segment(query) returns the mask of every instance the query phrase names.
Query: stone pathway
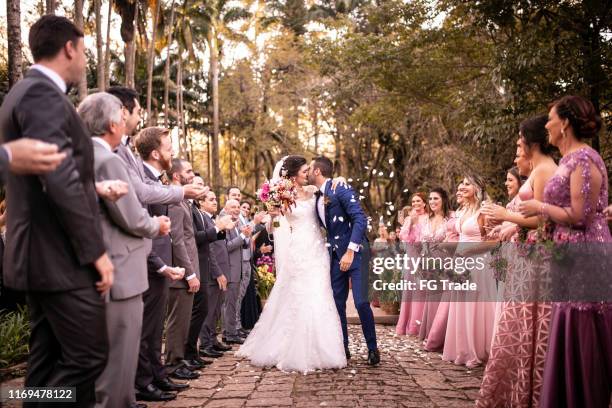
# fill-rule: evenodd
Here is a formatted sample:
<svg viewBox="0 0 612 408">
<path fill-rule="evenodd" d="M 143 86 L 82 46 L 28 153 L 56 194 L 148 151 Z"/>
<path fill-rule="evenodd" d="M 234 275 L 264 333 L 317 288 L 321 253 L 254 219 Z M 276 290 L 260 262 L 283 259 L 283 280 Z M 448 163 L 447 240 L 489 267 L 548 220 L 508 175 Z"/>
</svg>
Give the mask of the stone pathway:
<svg viewBox="0 0 612 408">
<path fill-rule="evenodd" d="M 395 336 L 394 326 L 376 326 L 382 362 L 378 367 L 369 367 L 365 361 L 367 353 L 359 325 L 349 325 L 352 358 L 346 369 L 321 371 L 306 375 L 282 372 L 276 369 L 263 369 L 251 366 L 246 360 L 236 358 L 231 351 L 202 370 L 202 375 L 198 380 L 190 381 L 191 388 L 181 393 L 176 400 L 165 403 L 147 403 L 150 408 L 167 407 L 203 407 L 207 408 L 262 407 L 415 407 L 421 408 L 446 407 L 472 407 L 479 388 L 484 368 L 469 369 L 442 361 L 440 353 L 429 353 L 422 350 L 419 343 L 414 337 Z M 19 386 L 23 384 L 23 379 L 15 379 L 3 385 Z M 6 404 L 13 407 L 17 404 Z"/>
<path fill-rule="evenodd" d="M 483 368 L 469 369 L 442 361 L 439 353 L 424 352 L 414 337 L 395 336 L 393 326 L 377 326 L 382 362 L 378 367 L 369 367 L 365 360 L 367 350 L 359 326 L 351 325 L 350 332 L 353 356 L 347 368 L 339 370 L 328 370 L 308 374 L 284 373 L 276 369 L 263 369 L 251 366 L 246 360 L 236 358 L 230 352 L 204 369 L 201 378 L 190 382 L 191 388 L 179 394 L 179 398 L 164 404 L 149 404 L 149 407 L 201 407 L 212 408 L 293 406 L 298 407 L 472 407 L 481 383 Z"/>
</svg>

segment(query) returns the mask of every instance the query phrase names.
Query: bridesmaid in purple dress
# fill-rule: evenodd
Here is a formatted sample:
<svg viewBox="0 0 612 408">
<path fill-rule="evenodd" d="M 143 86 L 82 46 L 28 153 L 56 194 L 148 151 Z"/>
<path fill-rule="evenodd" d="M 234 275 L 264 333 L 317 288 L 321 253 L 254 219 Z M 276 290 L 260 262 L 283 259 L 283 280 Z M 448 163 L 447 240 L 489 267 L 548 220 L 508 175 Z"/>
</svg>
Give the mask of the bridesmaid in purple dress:
<svg viewBox="0 0 612 408">
<path fill-rule="evenodd" d="M 558 243 L 607 243 L 612 242 L 604 211 L 608 203 L 608 177 L 604 162 L 598 153 L 582 141 L 597 134 L 601 127 L 601 120 L 590 102 L 580 96 L 566 96 L 555 102 L 549 111 L 547 127 L 550 143 L 558 147 L 563 157 L 555 174 L 546 185 L 544 193 L 544 202 L 533 200 L 521 203 L 520 210 L 525 216 L 540 214 L 554 223 L 553 240 Z M 609 406 L 612 386 L 612 303 L 603 302 L 593 303 L 573 301 L 572 302 L 554 303 L 550 327 L 550 342 L 544 370 L 544 378 L 540 403 L 541 408 L 572 407 L 604 408 Z M 575 271 L 578 275 L 584 271 Z"/>
</svg>

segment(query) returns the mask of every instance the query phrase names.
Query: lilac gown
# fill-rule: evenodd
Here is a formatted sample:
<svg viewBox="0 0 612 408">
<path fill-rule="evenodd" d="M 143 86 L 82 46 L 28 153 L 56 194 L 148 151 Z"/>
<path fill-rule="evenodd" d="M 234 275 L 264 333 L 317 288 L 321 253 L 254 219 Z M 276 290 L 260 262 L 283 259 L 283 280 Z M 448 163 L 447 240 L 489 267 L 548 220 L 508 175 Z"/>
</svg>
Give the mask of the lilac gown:
<svg viewBox="0 0 612 408">
<path fill-rule="evenodd" d="M 604 408 L 609 406 L 612 384 L 612 303 L 563 302 L 553 304 L 553 308 L 550 329 L 550 341 L 544 369 L 544 379 L 540 404 L 541 408 L 574 407 Z M 603 211 L 608 202 L 608 177 L 604 162 L 596 151 L 587 147 L 571 153 L 562 158 L 555 174 L 545 186 L 544 197 L 547 203 L 565 208 L 571 207 L 570 176 L 580 165 L 582 169 L 583 184 L 581 192 L 583 196 L 589 197 L 591 190 L 591 173 L 590 164 L 594 165 L 602 176 L 602 186 L 594 209 L 589 199 L 585 203 L 582 225 L 577 228 L 556 224 L 552 238 L 559 243 L 567 242 L 574 243 L 594 242 L 607 243 L 612 242 L 612 238 Z"/>
<path fill-rule="evenodd" d="M 469 367 L 475 367 L 487 361 L 491 345 L 495 315 L 495 307 L 496 288 L 492 273 L 488 268 L 481 270 L 473 270 L 469 280 L 478 284 L 478 296 L 475 301 L 467 301 L 468 297 L 465 292 L 453 291 L 451 293 L 447 327 L 442 358 L 458 365 L 465 365 Z M 459 243 L 478 242 L 482 241 L 478 220 L 478 211 L 465 220 L 458 228 L 460 234 Z M 485 265 L 489 263 L 486 259 Z M 460 223 L 460 219 L 456 222 Z"/>
</svg>

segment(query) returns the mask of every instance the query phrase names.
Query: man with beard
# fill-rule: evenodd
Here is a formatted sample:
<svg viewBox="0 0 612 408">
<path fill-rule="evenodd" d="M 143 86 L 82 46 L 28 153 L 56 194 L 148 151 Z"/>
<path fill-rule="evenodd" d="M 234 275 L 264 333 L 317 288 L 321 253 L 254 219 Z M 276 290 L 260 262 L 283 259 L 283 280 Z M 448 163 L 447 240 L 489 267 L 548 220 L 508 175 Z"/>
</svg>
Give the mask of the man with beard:
<svg viewBox="0 0 612 408">
<path fill-rule="evenodd" d="M 167 313 L 167 328 L 165 361 L 170 376 L 180 379 L 194 379 L 199 377 L 198 373 L 190 371 L 184 364 L 185 356 L 185 350 L 191 317 L 194 295 L 199 290 L 200 282 L 198 250 L 196 245 L 191 207 L 191 203 L 186 199 L 177 204 L 169 205 L 168 212 L 172 225 L 171 229 L 172 237 L 172 260 L 175 265 L 185 269 L 185 275 L 183 279 L 171 283 L 169 293 Z M 180 186 L 190 184 L 195 176 L 191 164 L 187 161 L 180 159 L 173 159 L 171 168 L 167 173 L 173 185 Z"/>
<path fill-rule="evenodd" d="M 207 190 L 195 185 L 190 184 L 182 186 L 163 186 L 145 176 L 143 164 L 144 158 L 139 158 L 135 156 L 132 150 L 132 136 L 136 130 L 141 119 L 140 113 L 141 109 L 138 99 L 138 93 L 134 90 L 129 88 L 116 86 L 118 87 L 110 87 L 106 92 L 111 94 L 120 99 L 123 105 L 126 124 L 126 133 L 117 149 L 117 153 L 128 165 L 133 184 L 140 202 L 144 205 L 153 204 L 176 204 L 185 198 L 190 199 L 202 197 Z"/>
</svg>

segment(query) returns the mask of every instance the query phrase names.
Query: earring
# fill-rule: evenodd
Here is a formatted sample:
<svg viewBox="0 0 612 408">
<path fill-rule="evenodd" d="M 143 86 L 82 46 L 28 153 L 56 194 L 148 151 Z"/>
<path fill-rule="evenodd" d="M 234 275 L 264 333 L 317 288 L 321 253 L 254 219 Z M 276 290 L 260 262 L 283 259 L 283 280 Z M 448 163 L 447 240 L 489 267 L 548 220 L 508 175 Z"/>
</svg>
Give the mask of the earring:
<svg viewBox="0 0 612 408">
<path fill-rule="evenodd" d="M 563 129 L 561 129 L 561 133 L 563 138 L 567 137 L 566 136 L 565 130 Z"/>
</svg>

